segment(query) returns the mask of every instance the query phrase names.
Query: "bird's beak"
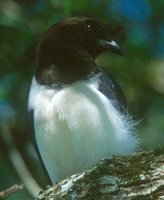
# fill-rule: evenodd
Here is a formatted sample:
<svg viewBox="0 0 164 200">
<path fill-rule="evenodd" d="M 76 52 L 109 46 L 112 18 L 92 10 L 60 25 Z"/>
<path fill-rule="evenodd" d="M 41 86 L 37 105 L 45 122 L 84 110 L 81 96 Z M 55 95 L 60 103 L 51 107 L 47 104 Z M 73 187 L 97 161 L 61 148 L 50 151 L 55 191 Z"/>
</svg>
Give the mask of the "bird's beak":
<svg viewBox="0 0 164 200">
<path fill-rule="evenodd" d="M 111 52 L 119 55 L 122 56 L 124 55 L 122 50 L 116 42 L 112 40 L 112 41 L 105 40 L 101 39 L 98 40 L 98 45 L 104 48 L 109 51 L 111 51 Z"/>
</svg>

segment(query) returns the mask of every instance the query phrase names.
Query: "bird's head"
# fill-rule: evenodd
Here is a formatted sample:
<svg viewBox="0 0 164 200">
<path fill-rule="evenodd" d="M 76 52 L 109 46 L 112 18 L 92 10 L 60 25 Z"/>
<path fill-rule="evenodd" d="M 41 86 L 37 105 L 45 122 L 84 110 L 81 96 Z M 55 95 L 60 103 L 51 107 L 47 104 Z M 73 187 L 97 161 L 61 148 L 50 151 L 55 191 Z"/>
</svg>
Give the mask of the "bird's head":
<svg viewBox="0 0 164 200">
<path fill-rule="evenodd" d="M 83 76 L 87 75 L 90 71 L 94 71 L 96 66 L 93 62 L 94 58 L 98 56 L 101 52 L 108 51 L 122 56 L 122 52 L 118 44 L 113 40 L 114 34 L 113 26 L 107 25 L 93 19 L 84 17 L 74 17 L 65 20 L 56 24 L 51 26 L 45 33 L 42 38 L 38 48 L 38 65 L 40 69 L 45 69 L 46 67 L 55 66 L 56 71 L 58 71 L 58 75 L 63 76 L 65 74 L 70 77 L 74 73 L 73 77 L 71 81 L 76 80 L 79 76 Z M 70 82 L 66 80 L 66 76 L 64 79 L 65 82 Z M 56 69 L 60 66 L 60 70 Z M 62 73 L 60 75 L 59 71 Z M 85 63 L 88 62 L 88 65 Z"/>
</svg>

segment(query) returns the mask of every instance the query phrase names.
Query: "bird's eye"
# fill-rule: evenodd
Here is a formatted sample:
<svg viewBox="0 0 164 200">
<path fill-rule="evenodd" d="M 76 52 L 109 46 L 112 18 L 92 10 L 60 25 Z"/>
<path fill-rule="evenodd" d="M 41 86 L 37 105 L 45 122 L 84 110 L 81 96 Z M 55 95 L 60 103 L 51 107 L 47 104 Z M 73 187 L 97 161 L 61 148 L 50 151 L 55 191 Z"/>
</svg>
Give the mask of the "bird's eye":
<svg viewBox="0 0 164 200">
<path fill-rule="evenodd" d="M 87 28 L 86 26 L 88 32 L 89 32 L 93 29 L 92 28 L 90 24 L 87 24 Z"/>
<path fill-rule="evenodd" d="M 85 32 L 86 32 L 88 36 L 94 37 L 98 35 L 99 33 L 100 32 L 101 32 L 99 24 L 93 23 L 94 22 L 90 22 L 86 24 L 85 27 Z"/>
</svg>

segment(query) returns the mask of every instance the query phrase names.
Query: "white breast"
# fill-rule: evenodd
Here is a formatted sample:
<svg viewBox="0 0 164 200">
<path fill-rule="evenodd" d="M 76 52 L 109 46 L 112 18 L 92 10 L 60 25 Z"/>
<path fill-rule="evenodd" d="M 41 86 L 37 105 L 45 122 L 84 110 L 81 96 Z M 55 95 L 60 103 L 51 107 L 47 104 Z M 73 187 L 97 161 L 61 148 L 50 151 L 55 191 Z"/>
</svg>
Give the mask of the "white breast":
<svg viewBox="0 0 164 200">
<path fill-rule="evenodd" d="M 98 84 L 95 78 L 91 78 L 87 80 L 78 81 L 59 90 L 52 88 L 47 88 L 38 84 L 34 77 L 33 79 L 29 96 L 29 110 L 34 110 L 34 123 L 36 139 L 41 156 L 53 183 L 65 177 L 82 171 L 90 167 L 101 159 L 113 154 L 124 154 L 132 152 L 136 149 L 138 142 L 136 138 L 131 131 L 132 127 L 132 122 L 129 121 L 127 116 L 123 116 L 119 113 L 116 110 L 111 103 L 101 92 L 97 90 Z"/>
</svg>

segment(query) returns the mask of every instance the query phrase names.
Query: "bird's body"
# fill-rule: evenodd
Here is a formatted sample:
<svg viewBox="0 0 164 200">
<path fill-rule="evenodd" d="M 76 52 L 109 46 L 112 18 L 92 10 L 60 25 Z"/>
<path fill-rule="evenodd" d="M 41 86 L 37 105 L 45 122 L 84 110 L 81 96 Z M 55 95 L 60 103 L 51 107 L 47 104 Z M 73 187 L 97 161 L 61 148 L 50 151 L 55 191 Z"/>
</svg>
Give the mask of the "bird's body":
<svg viewBox="0 0 164 200">
<path fill-rule="evenodd" d="M 36 74 L 33 78 L 29 95 L 28 109 L 32 114 L 33 129 L 35 140 L 36 149 L 50 178 L 52 183 L 53 183 L 69 175 L 81 172 L 95 164 L 101 159 L 113 154 L 126 154 L 136 150 L 138 142 L 132 131 L 133 125 L 127 114 L 122 111 L 122 102 L 119 101 L 119 94 L 120 88 L 104 70 L 97 67 L 93 60 L 86 56 L 83 60 L 83 64 L 87 64 L 89 62 L 92 73 L 82 74 L 81 78 L 72 75 L 70 82 L 68 81 L 71 76 L 67 77 L 67 81 L 63 81 L 64 74 L 61 81 L 57 80 L 57 75 L 52 78 L 48 85 L 46 82 L 49 78 L 46 78 L 47 71 L 43 73 L 44 77 L 39 76 Z M 76 60 L 76 56 L 71 54 L 71 58 Z M 55 64 L 54 61 L 49 64 Z M 73 73 L 76 73 L 75 68 Z M 51 82 L 53 78 L 55 81 Z M 82 67 L 87 68 L 87 66 Z"/>
</svg>

